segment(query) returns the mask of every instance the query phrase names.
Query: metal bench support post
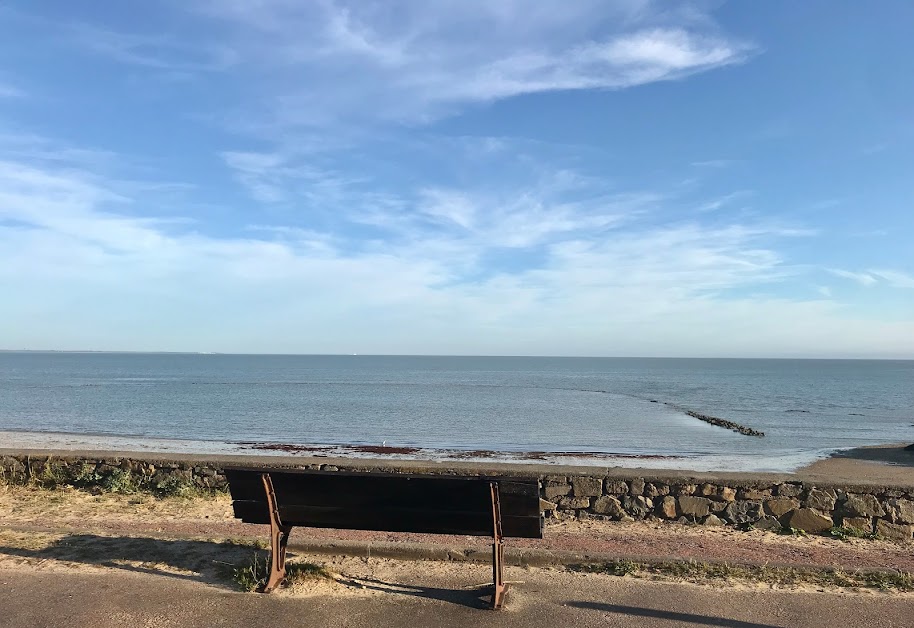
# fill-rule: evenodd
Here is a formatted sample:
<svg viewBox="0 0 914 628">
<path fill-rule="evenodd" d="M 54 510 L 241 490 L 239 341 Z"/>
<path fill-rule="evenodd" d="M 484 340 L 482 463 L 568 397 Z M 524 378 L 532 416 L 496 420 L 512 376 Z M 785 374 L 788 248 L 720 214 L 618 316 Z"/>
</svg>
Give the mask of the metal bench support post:
<svg viewBox="0 0 914 628">
<path fill-rule="evenodd" d="M 270 572 L 267 581 L 260 590 L 264 593 L 270 593 L 282 582 L 286 575 L 285 564 L 285 558 L 287 543 L 292 526 L 284 526 L 281 521 L 275 493 L 270 475 L 265 472 L 262 476 L 268 506 L 271 531 L 271 545 Z"/>
<path fill-rule="evenodd" d="M 494 540 L 492 548 L 493 564 L 493 581 L 494 589 L 492 599 L 492 608 L 496 610 L 502 609 L 507 591 L 507 586 L 504 582 L 503 571 L 504 550 L 498 482 L 491 482 L 490 486 L 492 502 L 493 524 L 493 536 Z"/>
</svg>

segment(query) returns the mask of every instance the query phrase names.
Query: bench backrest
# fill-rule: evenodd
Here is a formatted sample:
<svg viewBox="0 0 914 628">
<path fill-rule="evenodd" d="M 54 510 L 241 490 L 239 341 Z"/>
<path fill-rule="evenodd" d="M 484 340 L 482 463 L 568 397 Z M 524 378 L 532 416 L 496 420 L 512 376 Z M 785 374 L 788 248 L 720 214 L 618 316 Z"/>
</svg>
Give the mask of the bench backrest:
<svg viewBox="0 0 914 628">
<path fill-rule="evenodd" d="M 328 528 L 493 536 L 493 518 L 490 482 L 498 483 L 503 537 L 542 538 L 542 517 L 540 513 L 538 480 L 534 479 L 491 477 L 471 477 L 262 469 L 250 468 L 227 468 L 226 473 L 232 497 L 235 516 L 247 523 L 266 524 L 270 522 L 268 505 L 262 474 L 269 473 L 283 525 Z"/>
</svg>

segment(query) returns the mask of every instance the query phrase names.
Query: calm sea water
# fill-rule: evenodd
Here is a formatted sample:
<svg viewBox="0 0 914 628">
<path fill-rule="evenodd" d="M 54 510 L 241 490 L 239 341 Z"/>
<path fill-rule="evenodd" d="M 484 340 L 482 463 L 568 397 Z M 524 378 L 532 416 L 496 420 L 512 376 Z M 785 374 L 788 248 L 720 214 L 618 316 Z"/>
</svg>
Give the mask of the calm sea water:
<svg viewBox="0 0 914 628">
<path fill-rule="evenodd" d="M 634 454 L 767 459 L 771 468 L 784 467 L 777 460 L 861 445 L 914 441 L 914 361 L 758 360 L 477 357 L 289 356 L 128 354 L 0 353 L 0 430 L 131 436 L 231 442 L 241 441 L 342 444 L 379 444 L 507 451 L 577 451 Z M 724 418 L 767 432 L 766 438 L 752 438 L 705 424 L 682 413 L 681 407 Z"/>
</svg>

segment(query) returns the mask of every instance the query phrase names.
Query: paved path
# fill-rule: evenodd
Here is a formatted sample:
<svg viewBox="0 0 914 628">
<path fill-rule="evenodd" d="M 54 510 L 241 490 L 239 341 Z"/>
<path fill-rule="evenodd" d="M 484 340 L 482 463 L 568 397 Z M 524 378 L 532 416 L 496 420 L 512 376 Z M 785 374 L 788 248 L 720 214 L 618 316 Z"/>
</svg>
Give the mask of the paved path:
<svg viewBox="0 0 914 628">
<path fill-rule="evenodd" d="M 506 610 L 497 613 L 481 607 L 478 592 L 466 588 L 485 579 L 486 567 L 448 564 L 436 572 L 417 574 L 413 563 L 386 562 L 382 577 L 362 577 L 342 583 L 321 583 L 317 589 L 282 592 L 270 596 L 232 592 L 225 586 L 186 574 L 165 574 L 136 567 L 73 570 L 0 570 L 0 623 L 7 628 L 144 627 L 148 628 L 242 626 L 248 628 L 290 626 L 352 627 L 489 626 L 507 627 L 550 626 L 596 626 L 681 627 L 726 626 L 735 628 L 810 627 L 832 626 L 911 627 L 914 616 L 914 595 L 776 590 L 760 586 L 724 587 L 658 582 L 545 569 L 510 569 L 507 578 L 524 581 L 511 589 Z"/>
</svg>

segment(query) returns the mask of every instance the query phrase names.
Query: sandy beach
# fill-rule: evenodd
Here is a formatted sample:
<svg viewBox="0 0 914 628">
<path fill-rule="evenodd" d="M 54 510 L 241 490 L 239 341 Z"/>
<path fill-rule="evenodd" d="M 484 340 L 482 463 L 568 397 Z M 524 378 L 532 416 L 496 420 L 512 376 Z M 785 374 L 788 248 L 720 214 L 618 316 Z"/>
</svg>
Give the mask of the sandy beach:
<svg viewBox="0 0 914 628">
<path fill-rule="evenodd" d="M 906 450 L 907 444 L 888 445 L 858 448 L 836 452 L 829 458 L 815 462 L 805 467 L 798 469 L 796 473 L 813 479 L 819 478 L 833 480 L 861 481 L 868 483 L 884 483 L 888 485 L 914 485 L 914 451 Z"/>
</svg>

